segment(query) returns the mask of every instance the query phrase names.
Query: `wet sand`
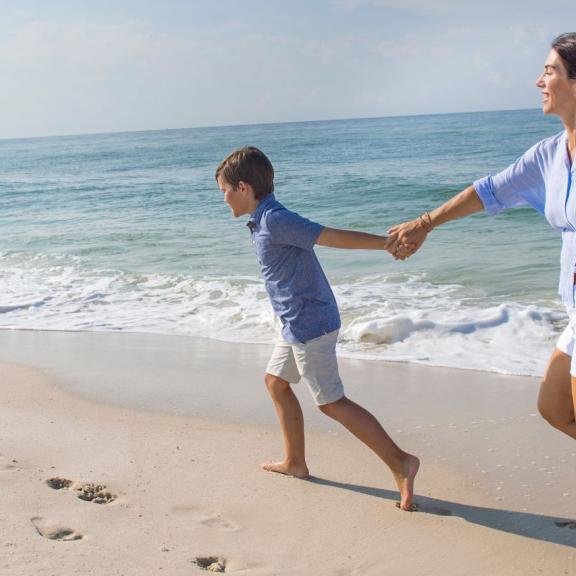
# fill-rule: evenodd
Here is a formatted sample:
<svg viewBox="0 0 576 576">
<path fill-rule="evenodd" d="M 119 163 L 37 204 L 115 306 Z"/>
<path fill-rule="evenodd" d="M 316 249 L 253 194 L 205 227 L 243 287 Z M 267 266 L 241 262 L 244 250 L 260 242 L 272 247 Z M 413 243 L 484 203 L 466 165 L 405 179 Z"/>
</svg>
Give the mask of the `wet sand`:
<svg viewBox="0 0 576 576">
<path fill-rule="evenodd" d="M 371 410 L 400 445 L 419 456 L 423 462 L 416 486 L 418 513 L 400 512 L 395 506 L 398 496 L 391 474 L 364 446 L 316 410 L 305 389 L 297 388 L 308 426 L 307 451 L 312 480 L 302 481 L 260 471 L 259 463 L 280 457 L 282 443 L 261 377 L 269 347 L 150 335 L 29 332 L 0 332 L 0 510 L 0 575 L 84 574 L 89 575 L 200 574 L 207 569 L 252 575 L 379 575 L 386 574 L 499 575 L 576 574 L 576 444 L 549 427 L 536 413 L 537 379 L 379 362 L 341 360 L 341 369 L 348 395 Z"/>
</svg>

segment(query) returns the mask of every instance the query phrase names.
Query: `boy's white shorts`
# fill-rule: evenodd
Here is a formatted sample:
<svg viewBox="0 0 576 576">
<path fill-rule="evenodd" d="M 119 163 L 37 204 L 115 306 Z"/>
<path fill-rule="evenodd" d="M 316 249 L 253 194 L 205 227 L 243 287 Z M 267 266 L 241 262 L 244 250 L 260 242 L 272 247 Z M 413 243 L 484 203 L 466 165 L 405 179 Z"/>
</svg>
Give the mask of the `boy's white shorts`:
<svg viewBox="0 0 576 576">
<path fill-rule="evenodd" d="M 576 309 L 567 307 L 567 311 L 569 318 L 569 323 L 557 341 L 556 346 L 559 350 L 572 357 L 570 371 L 571 376 L 576 377 L 576 359 L 574 355 L 574 349 L 576 341 Z"/>
<path fill-rule="evenodd" d="M 304 343 L 291 344 L 279 339 L 276 343 L 266 369 L 267 373 L 278 377 L 290 383 L 296 383 L 301 380 L 307 384 L 317 405 L 329 404 L 338 400 L 344 396 L 344 388 L 339 374 L 336 353 L 336 344 L 339 330 L 337 330 Z"/>
</svg>

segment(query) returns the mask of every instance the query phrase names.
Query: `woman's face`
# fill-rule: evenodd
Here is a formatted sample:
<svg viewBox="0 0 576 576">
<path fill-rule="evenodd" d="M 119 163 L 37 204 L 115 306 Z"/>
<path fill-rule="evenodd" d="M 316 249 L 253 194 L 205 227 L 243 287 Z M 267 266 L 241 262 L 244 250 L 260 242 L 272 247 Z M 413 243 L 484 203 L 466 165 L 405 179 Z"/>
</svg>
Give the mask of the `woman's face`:
<svg viewBox="0 0 576 576">
<path fill-rule="evenodd" d="M 561 58 L 555 50 L 551 50 L 545 63 L 543 72 L 535 84 L 542 90 L 542 105 L 544 114 L 553 114 L 561 116 L 573 116 L 576 112 L 576 80 L 571 80 L 568 76 L 565 66 Z"/>
</svg>

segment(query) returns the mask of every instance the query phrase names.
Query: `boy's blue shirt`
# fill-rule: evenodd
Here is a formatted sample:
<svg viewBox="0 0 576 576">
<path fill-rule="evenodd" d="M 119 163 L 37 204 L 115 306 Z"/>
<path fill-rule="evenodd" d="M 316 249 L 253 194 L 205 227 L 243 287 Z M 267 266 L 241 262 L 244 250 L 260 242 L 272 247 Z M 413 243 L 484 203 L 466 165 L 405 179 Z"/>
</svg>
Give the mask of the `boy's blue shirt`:
<svg viewBox="0 0 576 576">
<path fill-rule="evenodd" d="M 303 343 L 340 328 L 340 317 L 336 301 L 328 281 L 313 250 L 316 241 L 324 227 L 288 210 L 270 194 L 261 200 L 246 225 L 251 229 L 252 239 L 265 282 L 265 286 L 275 313 L 282 323 L 282 338 L 289 343 Z"/>
</svg>

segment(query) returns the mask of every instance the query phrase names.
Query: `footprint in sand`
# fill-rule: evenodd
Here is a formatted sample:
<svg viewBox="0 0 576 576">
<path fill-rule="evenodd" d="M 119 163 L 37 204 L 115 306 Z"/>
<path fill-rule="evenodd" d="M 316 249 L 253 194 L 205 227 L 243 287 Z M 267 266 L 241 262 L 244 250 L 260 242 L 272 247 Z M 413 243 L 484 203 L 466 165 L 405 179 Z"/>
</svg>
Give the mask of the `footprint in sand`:
<svg viewBox="0 0 576 576">
<path fill-rule="evenodd" d="M 224 518 L 221 515 L 217 514 L 199 518 L 200 523 L 208 527 L 217 529 L 228 532 L 233 532 L 238 530 L 240 528 L 234 523 Z"/>
<path fill-rule="evenodd" d="M 69 528 L 59 526 L 41 517 L 34 517 L 30 519 L 39 534 L 45 538 L 52 540 L 65 541 L 74 541 L 83 539 L 83 535 Z"/>
<path fill-rule="evenodd" d="M 224 573 L 226 570 L 226 559 L 219 557 L 209 556 L 207 557 L 199 557 L 195 558 L 192 562 L 202 569 L 211 572 L 220 573 Z"/>
<path fill-rule="evenodd" d="M 21 469 L 18 466 L 18 461 L 14 459 L 10 459 L 6 457 L 2 454 L 0 454 L 0 470 L 7 471 L 16 471 Z"/>
<path fill-rule="evenodd" d="M 189 514 L 194 517 L 195 520 L 207 527 L 227 532 L 234 532 L 239 530 L 239 526 L 234 522 L 225 518 L 220 513 L 207 514 L 202 512 L 198 507 L 182 505 L 172 507 L 171 511 L 176 514 Z"/>
<path fill-rule="evenodd" d="M 576 521 L 571 520 L 573 521 L 559 521 L 561 522 L 556 521 L 553 523 L 557 526 L 561 528 L 576 529 Z"/>
<path fill-rule="evenodd" d="M 57 490 L 67 489 L 76 492 L 79 499 L 99 504 L 108 504 L 116 500 L 117 496 L 106 490 L 106 486 L 92 483 L 81 483 L 62 478 L 52 478 L 45 481 L 50 488 Z"/>
</svg>

